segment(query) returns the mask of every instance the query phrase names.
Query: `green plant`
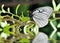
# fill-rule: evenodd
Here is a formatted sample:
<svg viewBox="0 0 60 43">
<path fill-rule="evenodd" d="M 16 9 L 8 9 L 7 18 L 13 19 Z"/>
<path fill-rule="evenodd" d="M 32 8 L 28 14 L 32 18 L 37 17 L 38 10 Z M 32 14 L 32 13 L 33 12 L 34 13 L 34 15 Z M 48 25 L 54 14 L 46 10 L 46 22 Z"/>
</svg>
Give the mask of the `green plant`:
<svg viewBox="0 0 60 43">
<path fill-rule="evenodd" d="M 0 27 L 0 32 L 2 32 L 0 36 L 1 36 L 1 39 L 4 38 L 4 40 L 3 40 L 4 42 L 6 41 L 6 43 L 8 43 L 8 41 L 9 41 L 9 43 L 13 42 L 13 40 L 11 40 L 11 39 L 14 39 L 15 42 L 17 40 L 19 39 L 20 40 L 20 39 L 23 39 L 24 40 L 25 38 L 27 38 L 27 40 L 28 40 L 34 37 L 34 35 L 36 35 L 39 31 L 38 30 L 39 29 L 37 25 L 36 26 L 34 22 L 30 20 L 30 17 L 29 16 L 24 16 L 25 9 L 20 16 L 17 14 L 18 13 L 18 10 L 20 6 L 20 4 L 17 5 L 17 7 L 16 7 L 16 11 L 15 11 L 16 13 L 14 14 L 10 12 L 10 8 L 7 9 L 7 11 L 4 10 L 4 4 L 2 6 L 0 11 L 0 25 L 1 27 Z M 20 27 L 24 26 L 23 30 L 24 29 L 23 32 L 21 33 L 22 28 L 20 28 Z M 6 39 L 10 37 L 11 37 L 10 39 L 10 41 Z M 37 33 L 35 32 L 35 29 L 36 29 Z M 26 25 L 29 25 L 26 27 Z M 4 15 L 3 17 L 2 15 Z M 32 31 L 30 29 L 32 29 Z M 35 28 L 35 29 L 32 28 Z M 12 38 L 15 37 L 15 38 Z M 23 33 L 25 33 L 23 34 Z M 27 33 L 27 35 L 26 34 Z M 4 35 L 6 35 L 4 36 Z M 11 36 L 12 35 L 12 37 Z M 23 38 L 24 37 L 24 39 Z M 15 40 L 15 39 L 17 39 Z M 4 41 L 4 40 L 6 40 Z M 2 31 L 3 31 L 3 32 Z M 1 41 L 0 42 L 1 42 Z"/>
</svg>

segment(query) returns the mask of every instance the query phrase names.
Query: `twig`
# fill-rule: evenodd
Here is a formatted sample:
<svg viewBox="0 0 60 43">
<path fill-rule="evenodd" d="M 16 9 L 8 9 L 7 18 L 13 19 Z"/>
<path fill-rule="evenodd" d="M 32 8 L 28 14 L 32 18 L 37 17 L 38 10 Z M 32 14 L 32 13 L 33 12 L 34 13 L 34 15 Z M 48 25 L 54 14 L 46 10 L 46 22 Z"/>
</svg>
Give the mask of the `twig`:
<svg viewBox="0 0 60 43">
<path fill-rule="evenodd" d="M 60 14 L 60 11 L 53 11 L 53 13 L 58 14 Z"/>
<path fill-rule="evenodd" d="M 56 32 L 57 30 L 57 29 L 51 20 L 50 23 L 53 29 L 54 29 L 50 36 L 50 38 L 52 38 Z"/>
</svg>

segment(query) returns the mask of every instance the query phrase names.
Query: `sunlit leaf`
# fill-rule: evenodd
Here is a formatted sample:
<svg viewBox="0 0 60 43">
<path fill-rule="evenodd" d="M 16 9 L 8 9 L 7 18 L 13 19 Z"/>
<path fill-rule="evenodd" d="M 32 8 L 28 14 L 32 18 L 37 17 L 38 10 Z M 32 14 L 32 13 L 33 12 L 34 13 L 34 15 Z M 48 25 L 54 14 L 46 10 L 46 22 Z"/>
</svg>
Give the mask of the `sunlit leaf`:
<svg viewBox="0 0 60 43">
<path fill-rule="evenodd" d="M 4 9 L 4 3 L 1 7 L 3 13 L 4 12 L 5 14 L 6 11 Z"/>
<path fill-rule="evenodd" d="M 9 32 L 10 26 L 6 26 L 5 28 L 4 26 L 4 31 L 6 34 L 10 34 L 10 30 Z"/>
<path fill-rule="evenodd" d="M 54 12 L 56 9 L 56 5 L 55 0 L 52 0 L 52 5 L 53 3 Z"/>
<path fill-rule="evenodd" d="M 60 7 L 60 2 L 57 6 L 56 10 L 59 11 Z"/>
<path fill-rule="evenodd" d="M 57 34 L 60 38 L 60 32 L 57 32 Z"/>
<path fill-rule="evenodd" d="M 23 43 L 30 43 L 30 40 L 25 38 L 23 38 L 18 42 Z"/>
<path fill-rule="evenodd" d="M 30 20 L 30 18 L 28 17 L 20 17 L 21 21 L 26 22 Z"/>
<path fill-rule="evenodd" d="M 53 21 L 53 23 L 57 28 L 57 23 L 58 25 L 57 21 Z"/>
<path fill-rule="evenodd" d="M 7 9 L 8 13 L 10 13 L 10 8 Z"/>
<path fill-rule="evenodd" d="M 18 4 L 16 8 L 16 15 L 18 12 L 18 10 L 20 6 L 20 4 Z"/>
<path fill-rule="evenodd" d="M 32 25 L 26 25 L 24 28 L 24 32 L 25 34 L 29 34 L 34 35 L 32 31 L 31 31 L 33 28 L 34 24 L 30 24 Z"/>
<path fill-rule="evenodd" d="M 60 28 L 60 22 L 57 26 L 57 28 Z"/>
<path fill-rule="evenodd" d="M 0 28 L 0 32 L 1 31 L 4 29 Z"/>
<path fill-rule="evenodd" d="M 33 27 L 33 31 L 35 34 L 36 36 L 39 32 L 39 28 L 37 24 L 36 24 L 34 28 Z"/>
</svg>

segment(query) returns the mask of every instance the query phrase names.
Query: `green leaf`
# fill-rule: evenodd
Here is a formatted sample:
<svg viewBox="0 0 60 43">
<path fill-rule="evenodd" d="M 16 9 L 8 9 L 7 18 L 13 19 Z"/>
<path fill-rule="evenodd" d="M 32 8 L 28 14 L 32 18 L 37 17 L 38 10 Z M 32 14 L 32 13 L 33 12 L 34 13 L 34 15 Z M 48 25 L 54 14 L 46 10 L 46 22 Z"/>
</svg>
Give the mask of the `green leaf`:
<svg viewBox="0 0 60 43">
<path fill-rule="evenodd" d="M 10 34 L 9 27 L 10 29 L 10 26 L 6 26 L 5 28 L 4 26 L 4 33 L 9 34 Z"/>
<path fill-rule="evenodd" d="M 56 10 L 59 11 L 60 7 L 60 2 L 57 6 Z"/>
<path fill-rule="evenodd" d="M 8 13 L 10 13 L 10 8 L 7 9 Z"/>
<path fill-rule="evenodd" d="M 18 10 L 20 6 L 20 4 L 18 4 L 16 8 L 16 15 L 18 12 Z"/>
<path fill-rule="evenodd" d="M 4 9 L 4 3 L 1 7 L 3 13 L 4 12 L 5 14 L 6 11 Z"/>
<path fill-rule="evenodd" d="M 23 4 L 25 5 L 20 5 L 19 9 L 17 14 L 20 15 L 22 14 L 23 11 L 24 16 L 29 16 L 29 12 L 27 12 L 29 7 L 29 5 L 27 4 Z"/>
<path fill-rule="evenodd" d="M 21 21 L 26 22 L 30 20 L 30 18 L 28 17 L 20 17 Z"/>
<path fill-rule="evenodd" d="M 56 9 L 56 5 L 55 0 L 52 0 L 52 5 L 53 3 L 54 12 Z"/>
<path fill-rule="evenodd" d="M 26 38 L 23 38 L 18 42 L 23 43 L 30 43 L 30 40 Z"/>
<path fill-rule="evenodd" d="M 57 34 L 56 32 L 52 38 L 54 39 L 57 39 Z"/>
<path fill-rule="evenodd" d="M 57 34 L 60 38 L 60 32 L 57 32 Z"/>
<path fill-rule="evenodd" d="M 58 24 L 57 21 L 53 21 L 53 24 L 57 27 Z"/>
<path fill-rule="evenodd" d="M 34 24 L 30 24 L 32 25 L 25 25 L 24 30 L 25 35 L 26 33 L 29 34 L 33 35 L 34 36 L 33 32 L 31 31 L 33 28 Z"/>
<path fill-rule="evenodd" d="M 33 29 L 33 31 L 35 34 L 36 36 L 39 32 L 39 27 L 36 23 Z"/>
<path fill-rule="evenodd" d="M 0 28 L 0 32 L 1 31 L 4 29 Z"/>
<path fill-rule="evenodd" d="M 52 43 L 56 43 L 56 40 L 52 38 L 53 39 L 49 39 L 49 42 Z"/>
<path fill-rule="evenodd" d="M 60 28 L 60 22 L 57 26 L 57 28 Z"/>
<path fill-rule="evenodd" d="M 30 17 L 25 17 L 23 13 L 23 11 L 21 17 L 20 15 L 20 20 L 24 22 L 26 22 L 30 20 Z"/>
</svg>

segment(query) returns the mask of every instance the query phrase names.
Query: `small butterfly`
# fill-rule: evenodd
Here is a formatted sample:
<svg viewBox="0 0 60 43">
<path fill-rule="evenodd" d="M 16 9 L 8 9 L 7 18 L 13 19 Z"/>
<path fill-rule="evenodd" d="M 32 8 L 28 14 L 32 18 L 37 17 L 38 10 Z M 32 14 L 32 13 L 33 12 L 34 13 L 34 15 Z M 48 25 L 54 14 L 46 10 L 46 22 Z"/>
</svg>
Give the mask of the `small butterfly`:
<svg viewBox="0 0 60 43">
<path fill-rule="evenodd" d="M 41 7 L 34 10 L 32 14 L 33 16 L 32 15 L 33 20 L 37 23 L 39 27 L 43 27 L 47 25 L 48 24 L 48 20 L 53 11 L 53 9 L 51 7 L 47 6 L 43 7 Z"/>
</svg>

